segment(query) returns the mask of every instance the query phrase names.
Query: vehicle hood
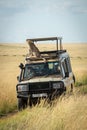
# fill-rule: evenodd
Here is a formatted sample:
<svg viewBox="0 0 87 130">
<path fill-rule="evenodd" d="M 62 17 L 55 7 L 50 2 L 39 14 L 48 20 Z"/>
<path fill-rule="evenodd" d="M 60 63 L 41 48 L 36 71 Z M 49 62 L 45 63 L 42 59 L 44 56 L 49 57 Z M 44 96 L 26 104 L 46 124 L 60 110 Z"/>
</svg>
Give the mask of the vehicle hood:
<svg viewBox="0 0 87 130">
<path fill-rule="evenodd" d="M 31 83 L 42 82 L 57 81 L 63 80 L 62 79 L 62 77 L 60 76 L 58 77 L 43 77 L 33 78 L 25 81 L 21 81 L 19 84 Z"/>
</svg>

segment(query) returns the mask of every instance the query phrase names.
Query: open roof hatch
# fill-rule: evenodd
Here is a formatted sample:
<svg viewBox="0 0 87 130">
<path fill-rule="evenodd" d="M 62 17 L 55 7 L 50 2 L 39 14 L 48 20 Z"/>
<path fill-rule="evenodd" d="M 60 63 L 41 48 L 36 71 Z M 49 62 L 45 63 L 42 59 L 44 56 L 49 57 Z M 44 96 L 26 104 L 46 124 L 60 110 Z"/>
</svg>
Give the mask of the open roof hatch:
<svg viewBox="0 0 87 130">
<path fill-rule="evenodd" d="M 51 41 L 55 40 L 56 41 L 56 45 L 57 51 L 59 50 L 63 50 L 62 43 L 62 37 L 48 37 L 46 38 L 38 38 L 28 39 L 25 41 L 29 41 L 29 40 L 33 42 L 44 41 Z"/>
<path fill-rule="evenodd" d="M 63 50 L 62 41 L 62 37 L 49 37 L 45 38 L 36 38 L 30 39 L 26 39 L 27 43 L 28 41 L 32 41 L 34 43 L 40 41 L 56 41 L 56 50 L 48 51 L 46 51 L 40 52 L 41 56 L 48 59 L 49 58 L 54 58 L 58 56 L 60 54 L 64 52 L 66 52 L 66 50 Z M 38 57 L 36 58 L 32 58 L 34 59 L 30 58 L 28 59 L 32 59 L 33 60 L 38 59 Z M 48 56 L 46 56 L 47 53 Z M 39 57 L 39 59 L 40 59 L 40 58 Z"/>
</svg>

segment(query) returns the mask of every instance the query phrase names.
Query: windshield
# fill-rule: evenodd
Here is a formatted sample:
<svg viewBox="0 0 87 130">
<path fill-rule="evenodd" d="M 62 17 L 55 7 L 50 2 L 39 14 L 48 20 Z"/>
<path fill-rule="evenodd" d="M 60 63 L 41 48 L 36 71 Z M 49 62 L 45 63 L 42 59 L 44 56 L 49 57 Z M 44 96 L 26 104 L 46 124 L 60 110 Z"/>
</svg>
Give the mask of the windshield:
<svg viewBox="0 0 87 130">
<path fill-rule="evenodd" d="M 36 76 L 42 76 L 55 75 L 60 75 L 60 71 L 61 73 L 60 69 L 60 65 L 58 61 L 54 61 L 56 62 L 50 62 L 42 63 L 38 63 L 34 64 L 36 63 L 32 64 L 28 64 L 25 66 L 24 75 L 24 79 L 28 79 L 32 78 Z"/>
</svg>

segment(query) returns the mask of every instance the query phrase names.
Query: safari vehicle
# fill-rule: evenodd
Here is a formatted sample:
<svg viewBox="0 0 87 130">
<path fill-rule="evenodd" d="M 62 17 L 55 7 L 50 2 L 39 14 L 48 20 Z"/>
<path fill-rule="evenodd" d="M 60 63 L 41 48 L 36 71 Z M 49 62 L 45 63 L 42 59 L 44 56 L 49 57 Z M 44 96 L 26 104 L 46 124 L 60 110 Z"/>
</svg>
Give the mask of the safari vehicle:
<svg viewBox="0 0 87 130">
<path fill-rule="evenodd" d="M 29 57 L 27 56 L 25 60 L 27 62 L 24 64 L 21 63 L 20 66 L 21 72 L 19 77 L 18 78 L 18 83 L 16 87 L 18 102 L 18 109 L 20 110 L 26 107 L 27 107 L 27 105 L 31 106 L 36 103 L 37 103 L 38 99 L 45 98 L 51 100 L 55 98 L 56 96 L 60 95 L 67 90 L 68 91 L 73 91 L 73 88 L 75 80 L 74 74 L 73 74 L 70 61 L 70 58 L 67 52 L 67 51 L 62 48 L 62 38 L 60 37 L 51 37 L 47 38 L 43 38 L 27 39 L 27 41 L 30 40 L 34 42 L 43 41 L 56 41 L 56 50 L 48 51 L 39 52 L 41 56 L 39 58 L 37 57 Z"/>
</svg>

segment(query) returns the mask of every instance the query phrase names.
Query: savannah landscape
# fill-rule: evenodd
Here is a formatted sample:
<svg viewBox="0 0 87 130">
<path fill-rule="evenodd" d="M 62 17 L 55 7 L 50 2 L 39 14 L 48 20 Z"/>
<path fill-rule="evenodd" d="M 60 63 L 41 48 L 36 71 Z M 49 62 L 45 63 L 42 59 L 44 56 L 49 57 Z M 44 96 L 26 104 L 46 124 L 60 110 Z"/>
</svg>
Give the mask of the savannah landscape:
<svg viewBox="0 0 87 130">
<path fill-rule="evenodd" d="M 20 70 L 18 67 L 20 63 L 21 62 L 25 63 L 24 62 L 25 57 L 28 52 L 28 46 L 25 42 L 25 44 L 0 44 L 0 130 L 87 130 L 87 45 L 86 43 L 82 43 L 74 44 L 73 43 L 67 44 L 63 44 L 63 48 L 67 50 L 70 55 L 72 67 L 74 73 L 76 78 L 76 84 L 75 82 L 74 92 L 71 94 L 62 95 L 62 96 L 54 101 L 53 102 L 51 107 L 48 103 L 44 104 L 42 100 L 41 104 L 31 108 L 28 107 L 27 109 L 20 112 L 17 112 L 17 105 L 16 90 L 17 78 L 16 78 L 20 72 Z M 48 44 L 48 46 L 44 44 L 37 44 L 38 48 L 41 50 L 46 50 L 47 48 L 51 50 L 54 49 L 54 44 Z"/>
</svg>

